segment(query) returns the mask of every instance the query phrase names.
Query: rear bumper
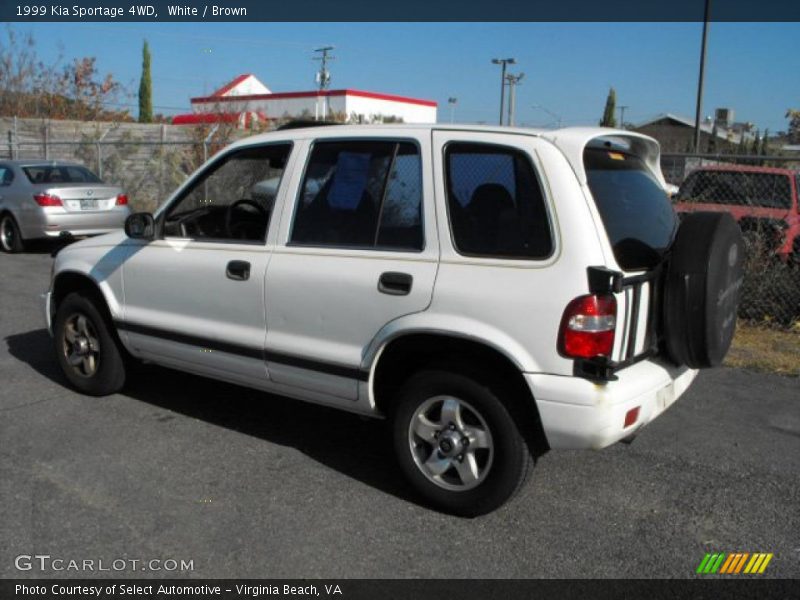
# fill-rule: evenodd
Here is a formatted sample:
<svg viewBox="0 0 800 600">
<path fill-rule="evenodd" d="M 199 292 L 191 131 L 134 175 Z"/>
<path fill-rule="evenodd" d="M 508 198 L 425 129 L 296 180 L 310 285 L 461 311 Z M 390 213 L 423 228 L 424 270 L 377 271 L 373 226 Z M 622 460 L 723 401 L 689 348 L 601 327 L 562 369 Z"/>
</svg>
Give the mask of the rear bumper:
<svg viewBox="0 0 800 600">
<path fill-rule="evenodd" d="M 572 449 L 600 449 L 631 435 L 649 423 L 670 406 L 683 394 L 697 375 L 697 371 L 684 367 L 676 367 L 654 360 L 646 360 L 619 371 L 616 380 L 602 383 L 576 377 L 536 374 L 524 374 L 535 399 L 544 430 L 551 448 Z M 624 426 L 626 413 L 638 407 L 638 418 L 628 427 Z"/>
<path fill-rule="evenodd" d="M 69 234 L 77 237 L 103 234 L 122 229 L 126 218 L 131 212 L 128 206 L 119 206 L 107 211 L 89 212 L 67 212 L 62 209 L 55 211 L 43 210 L 33 219 L 27 225 L 22 233 L 24 238 L 29 239 L 56 237 Z"/>
</svg>

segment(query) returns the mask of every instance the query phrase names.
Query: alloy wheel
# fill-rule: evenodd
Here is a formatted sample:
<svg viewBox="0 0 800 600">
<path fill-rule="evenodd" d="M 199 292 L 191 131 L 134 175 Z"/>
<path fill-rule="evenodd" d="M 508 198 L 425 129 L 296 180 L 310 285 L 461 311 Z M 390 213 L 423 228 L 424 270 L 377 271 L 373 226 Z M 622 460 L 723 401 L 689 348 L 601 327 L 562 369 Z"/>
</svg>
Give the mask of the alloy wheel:
<svg viewBox="0 0 800 600">
<path fill-rule="evenodd" d="M 68 364 L 76 375 L 86 378 L 94 377 L 98 369 L 100 357 L 100 345 L 97 333 L 90 319 L 81 313 L 75 313 L 66 320 L 63 332 L 62 350 Z"/>
<path fill-rule="evenodd" d="M 475 487 L 485 480 L 492 466 L 494 447 L 491 433 L 485 419 L 473 406 L 461 399 L 446 394 L 430 398 L 421 403 L 411 418 L 408 430 L 408 441 L 415 464 L 426 478 L 441 488 L 453 491 L 465 491 Z"/>
</svg>

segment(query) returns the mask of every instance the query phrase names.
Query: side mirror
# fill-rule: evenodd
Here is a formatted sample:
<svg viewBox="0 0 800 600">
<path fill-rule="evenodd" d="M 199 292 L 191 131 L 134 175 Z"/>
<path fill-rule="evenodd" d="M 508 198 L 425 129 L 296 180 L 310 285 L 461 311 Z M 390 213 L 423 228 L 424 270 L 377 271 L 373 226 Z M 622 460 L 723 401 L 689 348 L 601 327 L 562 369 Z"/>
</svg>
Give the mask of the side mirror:
<svg viewBox="0 0 800 600">
<path fill-rule="evenodd" d="M 124 226 L 124 231 L 129 238 L 135 239 L 152 240 L 155 235 L 155 222 L 152 214 L 145 212 L 138 212 L 130 215 L 126 218 Z"/>
</svg>

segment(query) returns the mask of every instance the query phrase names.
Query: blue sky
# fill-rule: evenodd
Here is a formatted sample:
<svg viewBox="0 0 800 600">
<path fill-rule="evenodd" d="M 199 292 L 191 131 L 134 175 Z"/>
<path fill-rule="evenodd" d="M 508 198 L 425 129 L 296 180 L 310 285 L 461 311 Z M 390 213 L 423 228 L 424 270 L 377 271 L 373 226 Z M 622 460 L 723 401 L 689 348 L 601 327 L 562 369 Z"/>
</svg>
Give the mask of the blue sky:
<svg viewBox="0 0 800 600">
<path fill-rule="evenodd" d="M 252 72 L 275 92 L 312 89 L 316 63 L 311 61 L 313 47 L 336 45 L 331 88 L 346 87 L 425 98 L 440 102 L 439 120 L 449 121 L 448 97 L 457 96 L 456 121 L 496 123 L 499 106 L 499 68 L 489 62 L 492 57 L 516 57 L 518 64 L 511 71 L 526 73 L 517 93 L 517 124 L 554 126 L 554 118 L 536 104 L 560 116 L 565 125 L 597 124 L 610 86 L 616 87 L 618 104 L 627 105 L 625 120 L 636 123 L 666 111 L 693 118 L 702 23 L 182 23 L 45 23 L 14 25 L 14 29 L 33 33 L 41 56 L 53 60 L 61 50 L 66 57 L 95 56 L 102 73 L 111 72 L 133 92 L 138 88 L 143 39 L 149 40 L 153 57 L 153 82 L 155 111 L 170 114 L 189 111 L 189 97 L 209 92 L 239 74 Z M 712 23 L 710 27 L 704 113 L 709 116 L 715 107 L 733 107 L 737 120 L 749 121 L 774 133 L 786 129 L 785 109 L 800 108 L 800 23 Z"/>
</svg>

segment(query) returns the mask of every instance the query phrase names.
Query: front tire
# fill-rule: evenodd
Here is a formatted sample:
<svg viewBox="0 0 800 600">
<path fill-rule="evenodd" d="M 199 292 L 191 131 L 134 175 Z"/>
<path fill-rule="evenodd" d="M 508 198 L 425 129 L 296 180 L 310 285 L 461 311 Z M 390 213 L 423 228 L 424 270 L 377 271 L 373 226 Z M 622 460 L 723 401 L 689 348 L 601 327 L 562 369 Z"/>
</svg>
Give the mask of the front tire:
<svg viewBox="0 0 800 600">
<path fill-rule="evenodd" d="M 0 248 L 3 252 L 10 253 L 18 253 L 24 251 L 24 241 L 22 237 L 18 226 L 14 218 L 11 214 L 5 214 L 0 219 Z"/>
<path fill-rule="evenodd" d="M 533 464 L 532 456 L 512 417 L 495 389 L 461 374 L 447 371 L 423 371 L 411 377 L 402 387 L 398 395 L 393 420 L 393 432 L 395 451 L 402 470 L 413 486 L 431 503 L 444 511 L 463 516 L 473 517 L 491 512 L 509 500 L 523 487 Z"/>
<path fill-rule="evenodd" d="M 103 396 L 112 394 L 120 390 L 125 382 L 125 366 L 122 353 L 106 319 L 101 312 L 92 296 L 77 291 L 66 296 L 57 308 L 54 327 L 54 334 L 57 358 L 62 370 L 72 386 L 82 393 L 94 396 Z"/>
</svg>

